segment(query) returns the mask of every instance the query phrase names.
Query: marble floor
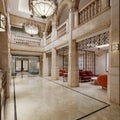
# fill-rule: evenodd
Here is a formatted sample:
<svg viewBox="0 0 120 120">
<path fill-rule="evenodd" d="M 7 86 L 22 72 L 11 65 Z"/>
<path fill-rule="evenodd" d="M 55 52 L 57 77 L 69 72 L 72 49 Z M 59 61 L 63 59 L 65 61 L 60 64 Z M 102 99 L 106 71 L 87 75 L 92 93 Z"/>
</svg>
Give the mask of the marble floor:
<svg viewBox="0 0 120 120">
<path fill-rule="evenodd" d="M 15 98 L 17 99 L 14 99 L 13 79 L 11 80 L 10 93 L 10 97 L 7 101 L 6 109 L 5 114 L 5 120 L 14 120 L 15 116 L 15 107 L 16 109 L 17 119 L 15 120 L 82 120 L 80 119 L 89 120 L 119 120 L 120 118 L 120 108 L 118 105 L 112 104 L 109 102 L 106 96 L 106 90 L 103 90 L 98 86 L 93 85 L 90 83 L 81 84 L 80 87 L 75 88 L 71 88 L 67 86 L 67 82 L 62 82 L 62 80 L 54 81 L 50 80 L 52 79 L 41 78 L 37 76 L 36 77 L 32 76 L 19 76 L 14 79 L 15 83 Z M 16 102 L 16 107 L 14 106 L 15 104 Z"/>
</svg>

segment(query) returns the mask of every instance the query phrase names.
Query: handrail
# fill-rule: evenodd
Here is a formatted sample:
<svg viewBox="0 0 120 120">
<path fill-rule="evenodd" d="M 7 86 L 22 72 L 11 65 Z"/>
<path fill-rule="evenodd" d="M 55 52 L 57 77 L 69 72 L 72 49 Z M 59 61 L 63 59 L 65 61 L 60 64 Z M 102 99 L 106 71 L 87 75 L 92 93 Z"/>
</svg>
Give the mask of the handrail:
<svg viewBox="0 0 120 120">
<path fill-rule="evenodd" d="M 47 39 L 51 37 L 51 32 L 50 34 L 46 36 L 46 40 Z"/>
<path fill-rule="evenodd" d="M 36 38 L 33 39 L 29 37 L 26 37 L 18 35 L 11 34 L 11 43 L 13 43 L 21 45 L 35 46 L 40 46 L 40 39 L 34 39 Z"/>
<path fill-rule="evenodd" d="M 11 34 L 16 37 L 17 37 L 30 39 L 32 41 L 40 41 L 41 39 L 42 38 L 37 38 L 31 37 L 33 38 L 29 37 L 28 37 L 20 35 L 15 35 Z"/>
<path fill-rule="evenodd" d="M 94 2 L 97 0 L 93 0 L 91 1 L 84 6 L 84 7 L 79 10 L 79 12 L 83 11 L 85 9 Z"/>
<path fill-rule="evenodd" d="M 57 27 L 57 31 L 58 30 L 64 26 L 65 24 L 66 26 L 67 19 L 66 21 L 61 24 L 61 25 Z"/>
<path fill-rule="evenodd" d="M 80 19 L 79 20 L 80 22 L 79 23 L 81 24 L 85 22 L 86 22 L 100 13 L 104 10 L 110 7 L 110 0 L 103 1 L 101 0 L 93 0 L 91 1 L 81 9 L 80 9 L 79 13 Z M 105 4 L 101 3 L 104 2 L 105 2 Z"/>
<path fill-rule="evenodd" d="M 66 35 L 67 29 L 68 26 L 67 25 L 68 22 L 68 18 L 65 22 L 60 25 L 57 29 L 57 38 L 58 38 L 64 35 L 65 33 Z"/>
</svg>

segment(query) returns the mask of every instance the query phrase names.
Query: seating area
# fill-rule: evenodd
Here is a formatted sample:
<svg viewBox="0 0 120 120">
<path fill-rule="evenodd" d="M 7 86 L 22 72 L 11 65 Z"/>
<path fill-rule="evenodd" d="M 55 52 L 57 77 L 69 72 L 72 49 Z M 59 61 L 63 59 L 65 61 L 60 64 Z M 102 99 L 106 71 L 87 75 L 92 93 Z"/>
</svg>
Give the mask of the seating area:
<svg viewBox="0 0 120 120">
<path fill-rule="evenodd" d="M 79 70 L 79 81 L 81 82 L 94 80 L 91 78 L 96 78 L 96 81 L 93 81 L 97 83 L 96 85 L 100 85 L 101 87 L 106 89 L 107 87 L 107 75 L 106 74 L 98 75 L 100 76 L 93 74 L 94 73 L 90 70 L 86 71 L 82 70 Z M 64 77 L 62 78 L 67 78 L 68 77 L 68 73 L 66 69 L 60 69 L 59 72 L 59 76 Z"/>
<path fill-rule="evenodd" d="M 92 78 L 90 77 L 95 77 L 96 75 L 95 76 L 91 70 L 86 71 L 82 70 L 79 70 L 79 80 L 90 80 Z"/>
</svg>

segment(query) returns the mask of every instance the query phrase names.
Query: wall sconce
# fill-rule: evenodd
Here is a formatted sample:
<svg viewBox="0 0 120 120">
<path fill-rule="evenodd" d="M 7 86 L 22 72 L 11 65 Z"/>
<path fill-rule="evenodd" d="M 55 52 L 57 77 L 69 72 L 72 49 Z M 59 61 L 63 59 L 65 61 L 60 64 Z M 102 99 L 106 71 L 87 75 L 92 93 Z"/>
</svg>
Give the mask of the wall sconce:
<svg viewBox="0 0 120 120">
<path fill-rule="evenodd" d="M 120 50 L 120 44 L 118 43 L 114 43 L 116 44 L 112 44 L 111 47 L 111 51 L 113 51 Z"/>
<path fill-rule="evenodd" d="M 6 18 L 0 11 L 0 32 L 2 32 L 6 31 Z"/>
</svg>

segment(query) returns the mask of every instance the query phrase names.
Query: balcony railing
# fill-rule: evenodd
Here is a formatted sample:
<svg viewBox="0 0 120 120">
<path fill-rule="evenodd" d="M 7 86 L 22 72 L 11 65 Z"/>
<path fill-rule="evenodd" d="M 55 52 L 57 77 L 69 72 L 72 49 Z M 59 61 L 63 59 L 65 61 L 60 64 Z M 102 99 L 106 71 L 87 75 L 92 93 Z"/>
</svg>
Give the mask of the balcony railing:
<svg viewBox="0 0 120 120">
<path fill-rule="evenodd" d="M 92 0 L 81 9 L 80 10 L 79 12 L 74 13 L 73 25 L 73 29 L 77 28 L 80 25 L 86 23 L 90 20 L 96 17 L 110 8 L 110 0 Z M 66 20 L 66 21 L 59 26 L 57 27 L 57 31 L 54 31 L 56 32 L 57 32 L 57 38 L 55 39 L 58 39 L 63 36 L 66 35 L 69 31 L 69 19 Z M 54 36 L 54 32 L 53 33 L 51 32 L 46 38 L 46 45 L 50 44 L 53 40 L 52 39 Z M 56 33 L 55 35 L 56 38 Z"/>
<path fill-rule="evenodd" d="M 59 38 L 67 33 L 68 25 L 68 20 L 65 21 L 65 22 L 60 25 L 57 29 L 57 38 Z"/>
<path fill-rule="evenodd" d="M 50 44 L 51 42 L 51 34 L 49 34 L 46 38 L 46 45 Z"/>
<path fill-rule="evenodd" d="M 12 34 L 11 44 L 12 43 L 21 45 L 32 46 L 38 46 L 39 48 L 40 44 L 40 39 L 33 38 L 21 36 L 20 35 L 16 35 Z"/>
<path fill-rule="evenodd" d="M 101 0 L 93 0 L 89 3 L 83 8 L 79 11 L 80 20 L 80 24 L 84 23 L 88 21 L 100 13 L 104 10 L 108 8 L 109 8 L 110 4 L 110 0 L 103 0 L 105 1 Z"/>
</svg>

